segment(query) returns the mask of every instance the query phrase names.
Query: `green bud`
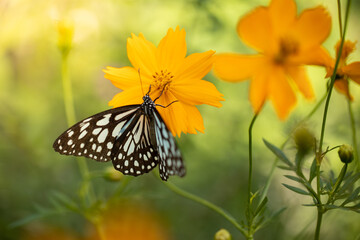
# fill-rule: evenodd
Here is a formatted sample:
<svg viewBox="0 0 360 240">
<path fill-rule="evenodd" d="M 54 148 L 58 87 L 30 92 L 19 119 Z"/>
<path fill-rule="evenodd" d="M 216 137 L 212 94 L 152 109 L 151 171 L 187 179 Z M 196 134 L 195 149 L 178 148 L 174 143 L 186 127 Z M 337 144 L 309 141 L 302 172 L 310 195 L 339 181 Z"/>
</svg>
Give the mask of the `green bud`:
<svg viewBox="0 0 360 240">
<path fill-rule="evenodd" d="M 72 20 L 68 19 L 64 19 L 57 22 L 58 40 L 58 46 L 61 52 L 66 55 L 66 53 L 67 55 L 72 47 L 72 44 L 74 32 L 74 25 Z"/>
<path fill-rule="evenodd" d="M 293 137 L 297 148 L 299 152 L 305 154 L 312 150 L 314 147 L 315 139 L 312 133 L 306 127 L 302 126 L 299 126 L 294 132 Z"/>
<path fill-rule="evenodd" d="M 343 163 L 351 163 L 354 157 L 353 152 L 353 147 L 347 144 L 342 144 L 339 149 L 338 154 L 340 158 Z"/>
<path fill-rule="evenodd" d="M 214 240 L 231 240 L 232 238 L 230 233 L 225 229 L 220 229 L 215 235 Z"/>
<path fill-rule="evenodd" d="M 106 168 L 104 175 L 104 177 L 106 180 L 114 182 L 121 181 L 124 175 L 120 172 L 116 170 L 111 166 L 111 167 Z"/>
</svg>

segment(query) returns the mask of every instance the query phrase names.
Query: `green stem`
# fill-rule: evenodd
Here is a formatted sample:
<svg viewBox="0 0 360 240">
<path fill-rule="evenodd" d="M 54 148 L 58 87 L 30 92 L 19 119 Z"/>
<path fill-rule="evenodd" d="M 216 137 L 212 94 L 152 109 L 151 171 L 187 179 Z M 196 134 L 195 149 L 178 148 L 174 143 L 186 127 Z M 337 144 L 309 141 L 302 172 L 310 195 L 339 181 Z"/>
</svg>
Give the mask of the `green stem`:
<svg viewBox="0 0 360 240">
<path fill-rule="evenodd" d="M 73 97 L 71 83 L 69 74 L 68 69 L 68 52 L 62 51 L 61 74 L 62 78 L 63 90 L 63 95 L 65 110 L 67 121 L 69 127 L 73 125 L 76 121 Z M 76 158 L 76 159 L 80 172 L 83 181 L 82 185 L 80 189 L 80 195 L 85 199 L 86 197 L 91 204 L 94 198 L 93 191 L 88 189 L 92 189 L 90 183 L 90 176 L 87 164 L 85 158 Z"/>
<path fill-rule="evenodd" d="M 322 208 L 323 207 L 318 206 L 317 224 L 316 227 L 315 234 L 315 238 L 313 239 L 318 240 L 319 240 L 320 235 L 320 231 L 322 220 L 323 215 Z"/>
<path fill-rule="evenodd" d="M 336 77 L 337 70 L 339 63 L 343 47 L 347 28 L 349 12 L 351 3 L 351 0 L 348 0 L 347 3 L 345 17 L 343 32 L 340 33 L 341 37 L 341 42 L 337 56 L 336 61 L 331 79 L 330 85 L 328 91 L 328 95 L 326 100 L 325 105 L 322 124 L 318 150 L 316 154 L 316 167 L 317 189 L 317 193 L 319 200 L 317 208 L 318 214 L 317 223 L 315 233 L 315 240 L 319 240 L 320 232 L 323 212 L 324 214 L 323 207 L 321 201 L 320 177 L 320 167 L 323 156 L 322 151 L 326 123 L 328 110 L 331 96 Z M 338 8 L 340 8 L 340 1 L 338 1 Z M 341 21 L 341 16 L 339 16 L 339 17 Z M 339 11 L 341 15 L 341 11 L 339 10 Z"/>
<path fill-rule="evenodd" d="M 221 208 L 208 201 L 186 191 L 181 189 L 173 184 L 169 182 L 166 182 L 162 181 L 168 188 L 177 194 L 196 202 L 204 206 L 205 206 L 221 215 L 231 223 L 245 236 L 247 236 L 246 230 L 242 228 L 240 224 L 236 221 L 234 217 L 227 213 Z"/>
<path fill-rule="evenodd" d="M 356 127 L 354 115 L 352 110 L 351 101 L 348 97 L 347 99 L 348 104 L 348 108 L 350 119 L 352 134 L 352 143 L 354 150 L 354 159 L 357 165 L 357 169 L 360 169 L 360 163 L 358 157 L 358 150 L 356 131 Z"/>
<path fill-rule="evenodd" d="M 338 17 L 339 27 L 340 37 L 342 40 L 343 36 L 342 25 L 341 8 L 341 5 L 340 0 L 337 0 L 338 12 Z"/>
<path fill-rule="evenodd" d="M 251 214 L 251 201 L 252 195 L 251 191 L 252 185 L 252 131 L 253 127 L 258 115 L 256 112 L 253 117 L 249 126 L 248 133 L 248 144 L 249 164 L 248 182 L 247 197 L 247 201 L 246 216 L 248 224 L 248 235 L 247 233 L 248 238 L 246 239 L 252 239 L 252 235 L 253 235 L 252 231 L 252 227 L 253 217 Z"/>
<path fill-rule="evenodd" d="M 249 166 L 248 183 L 248 204 L 250 207 L 251 195 L 252 177 L 252 132 L 253 126 L 255 122 L 258 115 L 256 114 L 255 114 L 249 126 L 248 133 L 248 138 L 249 142 L 248 144 L 249 162 Z"/>
<path fill-rule="evenodd" d="M 347 169 L 348 165 L 346 162 L 342 169 L 333 188 L 329 194 L 329 198 L 328 199 L 327 204 L 332 203 L 334 195 L 337 191 L 341 184 L 345 176 Z"/>
</svg>

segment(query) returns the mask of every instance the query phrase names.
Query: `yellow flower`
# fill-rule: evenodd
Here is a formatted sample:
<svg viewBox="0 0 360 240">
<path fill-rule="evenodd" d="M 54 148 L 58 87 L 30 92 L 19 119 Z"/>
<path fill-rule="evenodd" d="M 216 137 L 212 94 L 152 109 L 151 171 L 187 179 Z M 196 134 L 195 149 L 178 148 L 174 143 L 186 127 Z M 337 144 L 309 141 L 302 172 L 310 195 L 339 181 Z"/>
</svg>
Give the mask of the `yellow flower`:
<svg viewBox="0 0 360 240">
<path fill-rule="evenodd" d="M 160 95 L 161 91 L 165 90 L 156 103 L 165 106 L 176 100 L 179 101 L 166 108 L 158 107 L 157 108 L 169 129 L 175 135 L 180 136 L 181 132 L 197 134 L 196 130 L 203 132 L 204 128 L 202 116 L 195 105 L 206 104 L 218 107 L 221 107 L 222 95 L 213 84 L 202 79 L 211 69 L 213 62 L 213 57 L 214 51 L 211 50 L 203 53 L 195 53 L 186 57 L 186 52 L 185 29 L 180 30 L 178 26 L 175 30 L 169 29 L 166 36 L 162 39 L 157 47 L 150 42 L 140 33 L 139 36 L 132 34 L 132 38 L 128 38 L 127 45 L 128 58 L 134 67 L 125 67 L 119 68 L 107 67 L 105 76 L 116 86 L 124 91 L 119 93 L 109 102 L 109 106 L 118 107 L 131 104 L 138 104 L 142 103 L 142 88 L 146 93 L 151 84 L 151 91 L 150 96 L 153 100 Z M 139 79 L 138 68 L 140 71 L 142 85 Z"/>
<path fill-rule="evenodd" d="M 342 52 L 339 62 L 337 70 L 336 75 L 334 86 L 337 91 L 343 94 L 351 100 L 354 100 L 349 90 L 349 84 L 348 79 L 352 80 L 358 84 L 360 84 L 360 62 L 354 62 L 347 65 L 347 58 L 355 49 L 355 42 L 348 41 L 344 41 Z M 330 65 L 327 69 L 327 77 L 331 76 L 333 72 L 335 64 L 335 59 L 333 59 Z M 338 58 L 339 49 L 341 41 L 339 41 L 335 46 L 336 54 Z"/>
<path fill-rule="evenodd" d="M 326 66 L 330 60 L 328 53 L 320 44 L 326 39 L 330 32 L 331 26 L 331 18 L 325 9 L 319 6 L 315 8 L 306 10 L 297 16 L 296 3 L 292 0 L 272 0 L 269 7 L 258 7 L 240 20 L 237 26 L 237 31 L 241 39 L 247 44 L 256 50 L 259 54 L 251 55 L 229 54 L 221 54 L 217 55 L 214 65 L 214 72 L 221 79 L 232 82 L 236 82 L 251 78 L 249 98 L 253 108 L 256 113 L 260 111 L 266 99 L 270 99 L 278 115 L 281 119 L 285 119 L 296 103 L 296 99 L 295 90 L 299 90 L 307 99 L 311 99 L 315 96 L 303 65 L 321 65 Z"/>
</svg>

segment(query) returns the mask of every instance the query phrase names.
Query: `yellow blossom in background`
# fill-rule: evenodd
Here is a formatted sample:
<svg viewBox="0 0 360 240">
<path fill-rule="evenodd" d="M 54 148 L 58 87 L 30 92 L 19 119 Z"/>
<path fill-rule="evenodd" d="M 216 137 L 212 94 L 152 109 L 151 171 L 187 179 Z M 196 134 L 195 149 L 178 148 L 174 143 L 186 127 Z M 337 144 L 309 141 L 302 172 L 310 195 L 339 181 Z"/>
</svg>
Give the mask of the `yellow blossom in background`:
<svg viewBox="0 0 360 240">
<path fill-rule="evenodd" d="M 348 79 L 352 80 L 358 84 L 360 84 L 360 62 L 354 62 L 350 64 L 347 64 L 347 58 L 355 49 L 356 42 L 344 41 L 343 47 L 338 66 L 336 74 L 336 78 L 334 84 L 335 89 L 339 92 L 343 94 L 351 100 L 354 100 L 349 90 L 349 83 Z M 335 59 L 333 59 L 327 69 L 327 77 L 331 77 L 333 73 L 335 64 Z M 341 41 L 336 44 L 335 48 L 336 54 L 337 58 Z"/>
<path fill-rule="evenodd" d="M 185 30 L 178 27 L 175 30 L 169 29 L 166 36 L 162 39 L 157 47 L 147 40 L 141 33 L 137 36 L 133 34 L 127 41 L 127 48 L 128 58 L 134 67 L 124 67 L 120 68 L 108 67 L 105 71 L 105 77 L 109 79 L 115 86 L 123 90 L 115 96 L 109 103 L 110 106 L 117 107 L 133 104 L 138 104 L 142 103 L 143 91 L 147 92 L 151 84 L 151 91 L 150 96 L 153 100 L 159 96 L 162 90 L 165 90 L 156 103 L 165 106 L 177 100 L 177 102 L 166 108 L 158 107 L 157 108 L 169 129 L 175 135 L 180 136 L 181 132 L 197 134 L 197 131 L 203 132 L 204 128 L 202 116 L 195 105 L 206 104 L 218 107 L 221 107 L 222 95 L 213 84 L 202 79 L 211 69 L 213 62 L 213 57 L 214 51 L 209 51 L 202 53 L 195 53 L 186 57 L 186 51 Z M 139 71 L 141 76 L 141 83 L 139 77 Z"/>
<path fill-rule="evenodd" d="M 214 71 L 217 76 L 225 81 L 236 82 L 245 80 L 251 78 L 249 97 L 250 101 L 255 112 L 258 113 L 262 108 L 267 98 L 271 101 L 278 115 L 281 119 L 285 119 L 297 101 L 295 93 L 298 89 L 306 99 L 313 99 L 314 95 L 313 90 L 307 75 L 304 65 L 319 65 L 326 66 L 330 61 L 330 57 L 326 51 L 321 45 L 328 36 L 331 28 L 331 19 L 327 11 L 321 6 L 303 11 L 298 17 L 297 14 L 296 3 L 292 0 L 272 0 L 268 7 L 259 7 L 254 10 L 245 16 L 238 22 L 237 29 L 238 34 L 245 43 L 256 50 L 258 53 L 254 55 L 231 54 L 221 54 L 217 55 L 214 65 Z"/>
<path fill-rule="evenodd" d="M 58 46 L 61 52 L 63 52 L 63 54 L 68 54 L 72 47 L 72 44 L 74 32 L 74 24 L 72 20 L 68 18 L 64 18 L 64 19 L 57 21 L 58 41 Z"/>
</svg>

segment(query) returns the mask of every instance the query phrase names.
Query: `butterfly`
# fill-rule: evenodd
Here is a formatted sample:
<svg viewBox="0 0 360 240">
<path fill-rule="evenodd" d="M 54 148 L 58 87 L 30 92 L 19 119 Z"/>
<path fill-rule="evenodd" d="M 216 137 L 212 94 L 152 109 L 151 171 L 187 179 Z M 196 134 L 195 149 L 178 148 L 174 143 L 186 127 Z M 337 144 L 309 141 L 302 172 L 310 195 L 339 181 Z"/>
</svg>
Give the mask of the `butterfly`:
<svg viewBox="0 0 360 240">
<path fill-rule="evenodd" d="M 164 90 L 160 94 L 154 101 L 150 98 L 151 84 L 149 90 L 143 97 L 143 104 L 129 105 L 111 109 L 91 116 L 75 124 L 59 136 L 54 142 L 53 147 L 55 151 L 65 155 L 83 156 L 89 158 L 102 162 L 112 161 L 114 168 L 126 175 L 138 176 L 150 171 L 158 165 L 161 179 L 166 181 L 170 175 L 176 175 L 183 177 L 186 173 L 181 153 L 177 146 L 176 142 L 161 116 L 156 108 L 158 106 L 166 108 L 176 101 L 164 106 L 155 103 Z"/>
</svg>

